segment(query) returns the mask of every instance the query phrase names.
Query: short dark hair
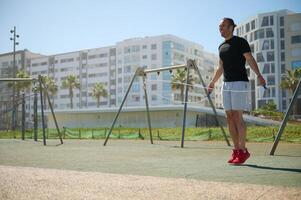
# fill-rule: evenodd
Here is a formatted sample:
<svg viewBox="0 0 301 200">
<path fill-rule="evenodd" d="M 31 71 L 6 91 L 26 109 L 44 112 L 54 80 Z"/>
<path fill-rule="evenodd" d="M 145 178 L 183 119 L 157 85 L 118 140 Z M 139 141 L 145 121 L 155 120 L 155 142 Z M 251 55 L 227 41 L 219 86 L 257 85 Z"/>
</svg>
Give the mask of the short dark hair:
<svg viewBox="0 0 301 200">
<path fill-rule="evenodd" d="M 227 20 L 231 26 L 232 25 L 235 29 L 236 25 L 237 24 L 235 24 L 233 19 L 232 18 L 228 18 L 226 17 L 224 18 L 223 19 L 223 20 Z"/>
</svg>

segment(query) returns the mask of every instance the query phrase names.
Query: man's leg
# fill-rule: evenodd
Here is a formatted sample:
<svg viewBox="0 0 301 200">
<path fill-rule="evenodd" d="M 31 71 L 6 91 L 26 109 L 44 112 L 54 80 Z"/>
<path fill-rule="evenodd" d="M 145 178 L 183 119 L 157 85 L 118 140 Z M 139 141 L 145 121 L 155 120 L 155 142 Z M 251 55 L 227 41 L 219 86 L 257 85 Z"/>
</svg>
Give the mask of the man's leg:
<svg viewBox="0 0 301 200">
<path fill-rule="evenodd" d="M 226 110 L 227 120 L 228 127 L 230 134 L 230 135 L 234 144 L 234 149 L 238 149 L 240 148 L 239 143 L 239 133 L 235 124 L 236 123 L 235 120 L 233 113 L 233 111 L 232 110 L 228 110 L 227 112 Z"/>
<path fill-rule="evenodd" d="M 237 110 L 233 111 L 232 110 L 232 115 L 234 120 L 233 120 L 237 130 L 238 134 L 238 141 L 239 149 L 245 150 L 246 148 L 246 127 L 245 123 L 243 119 L 243 111 Z"/>
<path fill-rule="evenodd" d="M 236 165 L 243 164 L 250 156 L 250 154 L 246 148 L 245 143 L 246 145 L 246 126 L 243 120 L 242 114 L 243 116 L 243 111 L 236 110 L 232 112 L 235 123 L 236 128 L 238 132 L 238 137 L 239 149 L 236 157 L 231 163 Z"/>
</svg>

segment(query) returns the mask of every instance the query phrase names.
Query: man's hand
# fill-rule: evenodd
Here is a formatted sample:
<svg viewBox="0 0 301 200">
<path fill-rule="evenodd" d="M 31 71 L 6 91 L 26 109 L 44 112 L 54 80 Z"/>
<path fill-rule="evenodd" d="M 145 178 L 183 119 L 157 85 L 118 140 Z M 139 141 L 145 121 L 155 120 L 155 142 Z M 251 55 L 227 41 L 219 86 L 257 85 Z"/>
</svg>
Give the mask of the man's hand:
<svg viewBox="0 0 301 200">
<path fill-rule="evenodd" d="M 265 80 L 262 76 L 263 75 L 259 75 L 258 78 L 259 83 L 261 86 L 265 86 L 266 85 L 266 81 Z"/>
<path fill-rule="evenodd" d="M 214 88 L 215 82 L 211 81 L 208 86 L 207 88 L 208 92 L 209 96 L 210 95 Z"/>
</svg>

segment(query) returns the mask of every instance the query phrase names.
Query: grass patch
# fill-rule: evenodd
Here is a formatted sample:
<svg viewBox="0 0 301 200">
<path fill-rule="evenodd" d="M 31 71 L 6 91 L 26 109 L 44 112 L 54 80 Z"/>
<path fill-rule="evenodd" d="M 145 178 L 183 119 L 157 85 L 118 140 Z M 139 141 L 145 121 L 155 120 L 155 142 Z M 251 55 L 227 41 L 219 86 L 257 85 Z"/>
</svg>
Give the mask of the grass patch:
<svg viewBox="0 0 301 200">
<path fill-rule="evenodd" d="M 104 139 L 107 135 L 110 129 L 106 128 L 90 128 L 92 129 L 84 128 L 66 128 L 60 130 L 64 139 Z M 198 141 L 221 140 L 225 140 L 219 127 L 201 127 L 199 128 L 186 128 L 185 133 L 185 141 Z M 279 127 L 273 126 L 247 126 L 247 140 L 251 142 L 273 142 L 278 132 Z M 130 128 L 116 127 L 112 132 L 110 138 L 113 139 L 149 139 L 149 132 L 148 128 Z M 152 128 L 152 135 L 154 140 L 166 140 L 173 141 L 181 139 L 182 132 L 182 128 Z M 297 143 L 301 143 L 301 127 L 300 123 L 289 123 L 286 127 L 283 134 L 282 133 L 281 141 Z M 0 131 L 0 139 L 21 139 L 21 131 Z M 59 139 L 56 129 L 46 129 L 46 138 L 51 139 Z M 26 130 L 25 137 L 27 139 L 33 139 L 34 135 L 33 130 Z M 38 138 L 41 139 L 42 137 L 42 131 L 40 128 L 38 131 Z M 228 138 L 230 138 L 229 135 L 228 130 L 225 126 L 225 130 Z"/>
</svg>

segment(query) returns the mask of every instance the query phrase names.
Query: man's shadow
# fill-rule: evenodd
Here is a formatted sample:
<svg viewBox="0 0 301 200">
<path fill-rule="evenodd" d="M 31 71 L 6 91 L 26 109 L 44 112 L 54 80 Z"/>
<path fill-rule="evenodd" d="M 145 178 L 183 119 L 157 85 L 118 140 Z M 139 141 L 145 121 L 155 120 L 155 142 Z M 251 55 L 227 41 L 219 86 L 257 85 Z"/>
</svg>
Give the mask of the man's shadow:
<svg viewBox="0 0 301 200">
<path fill-rule="evenodd" d="M 267 166 L 263 166 L 248 164 L 243 164 L 245 165 L 241 165 L 244 166 L 254 168 L 261 169 L 274 170 L 283 171 L 292 172 L 301 173 L 301 169 L 285 168 L 271 167 Z"/>
</svg>

